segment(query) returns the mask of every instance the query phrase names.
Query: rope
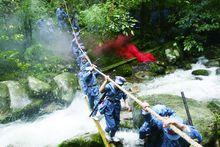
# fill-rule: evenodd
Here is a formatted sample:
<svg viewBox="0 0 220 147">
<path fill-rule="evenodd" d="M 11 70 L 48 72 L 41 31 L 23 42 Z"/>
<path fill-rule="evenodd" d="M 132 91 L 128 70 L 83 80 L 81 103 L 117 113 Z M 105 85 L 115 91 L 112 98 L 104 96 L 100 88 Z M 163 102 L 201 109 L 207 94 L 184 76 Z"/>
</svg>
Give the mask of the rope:
<svg viewBox="0 0 220 147">
<path fill-rule="evenodd" d="M 202 147 L 202 145 L 201 145 L 188 136 L 188 135 L 179 129 L 175 126 L 171 124 L 169 126 L 175 133 L 179 135 L 183 138 L 189 143 L 193 146 L 196 147 Z M 129 92 L 124 89 L 116 83 L 110 78 L 108 78 L 108 80 L 116 85 L 116 87 L 117 87 L 126 94 L 132 99 L 136 102 L 142 107 L 144 107 L 144 103 L 140 100 L 134 96 Z M 85 56 L 88 61 L 91 64 L 89 65 L 93 65 L 91 61 L 84 51 L 83 50 L 80 45 L 77 39 L 77 36 L 71 24 L 71 21 L 69 17 L 69 20 L 73 34 L 74 37 L 77 45 L 78 45 L 78 47 Z M 156 118 L 164 123 L 165 119 L 158 114 L 150 108 L 148 107 L 146 107 L 145 110 L 147 111 L 156 117 Z M 95 66 L 94 69 L 95 70 L 100 74 L 105 77 L 107 76 L 107 75 L 103 73 L 98 69 Z M 68 7 L 67 9 L 66 1 L 64 0 L 65 5 L 67 13 L 68 16 Z"/>
</svg>

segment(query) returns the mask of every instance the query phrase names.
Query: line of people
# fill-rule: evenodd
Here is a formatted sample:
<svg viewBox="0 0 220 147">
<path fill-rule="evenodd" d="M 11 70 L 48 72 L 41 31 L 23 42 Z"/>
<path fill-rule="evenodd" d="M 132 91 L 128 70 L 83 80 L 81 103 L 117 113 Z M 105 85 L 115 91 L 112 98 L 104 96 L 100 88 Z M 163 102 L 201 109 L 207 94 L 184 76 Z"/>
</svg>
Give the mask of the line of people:
<svg viewBox="0 0 220 147">
<path fill-rule="evenodd" d="M 99 74 L 94 69 L 95 65 L 91 64 L 88 60 L 89 59 L 86 53 L 84 45 L 80 42 L 80 48 L 85 51 L 83 53 L 80 49 L 75 39 L 80 40 L 78 32 L 77 35 L 72 41 L 72 48 L 73 54 L 76 59 L 77 65 L 81 68 L 78 74 L 80 86 L 81 86 L 84 93 L 88 96 L 89 105 L 91 110 L 95 108 L 99 101 L 100 97 L 100 93 L 104 93 L 105 97 L 103 101 L 99 106 L 97 110 L 96 109 L 92 115 L 93 119 L 99 120 L 101 115 L 104 114 L 106 123 L 105 134 L 106 132 L 106 138 L 110 141 L 114 141 L 116 142 L 120 140 L 114 136 L 119 128 L 120 120 L 121 103 L 120 100 L 123 99 L 128 110 L 132 110 L 127 101 L 127 95 L 119 89 L 117 87 L 114 83 L 108 81 L 109 77 L 106 76 L 103 83 L 99 86 L 96 79 Z M 181 118 L 176 114 L 174 110 L 163 105 L 155 105 L 152 109 L 158 114 L 166 119 L 166 123 L 163 123 L 155 117 L 149 113 L 145 111 L 145 107 L 149 107 L 149 103 L 144 102 L 142 107 L 142 114 L 145 120 L 139 131 L 139 140 L 137 140 L 137 145 L 140 145 L 152 147 L 176 147 L 189 146 L 191 145 L 168 127 L 171 123 L 184 132 L 188 135 L 193 139 L 195 139 L 200 143 L 202 140 L 200 133 L 192 126 L 185 124 Z M 115 81 L 118 85 L 122 86 L 126 81 L 126 79 L 120 76 L 116 76 Z"/>
<path fill-rule="evenodd" d="M 62 3 L 61 2 L 60 7 L 59 6 L 56 10 L 56 15 L 58 23 L 58 27 L 61 31 L 66 30 L 68 30 L 68 26 L 67 23 L 69 18 L 70 18 L 72 27 L 75 31 L 79 31 L 80 28 L 79 28 L 78 24 L 77 15 L 76 11 L 74 11 L 72 12 L 72 16 L 70 16 L 65 12 L 64 8 L 64 4 Z"/>
</svg>

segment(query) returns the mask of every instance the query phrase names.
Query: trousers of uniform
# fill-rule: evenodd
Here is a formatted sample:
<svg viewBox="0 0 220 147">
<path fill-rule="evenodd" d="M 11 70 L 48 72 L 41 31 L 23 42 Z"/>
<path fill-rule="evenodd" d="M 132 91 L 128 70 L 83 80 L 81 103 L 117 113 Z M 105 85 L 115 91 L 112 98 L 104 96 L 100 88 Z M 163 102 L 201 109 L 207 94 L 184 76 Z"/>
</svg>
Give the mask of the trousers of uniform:
<svg viewBox="0 0 220 147">
<path fill-rule="evenodd" d="M 87 93 L 89 104 L 91 110 L 98 104 L 99 100 L 99 88 L 96 84 L 96 86 L 88 87 Z M 97 111 L 96 109 L 96 112 L 92 113 L 95 115 Z"/>
<path fill-rule="evenodd" d="M 150 132 L 151 130 L 149 125 L 148 122 L 144 122 L 144 124 L 140 127 L 139 132 L 139 137 L 140 139 L 144 139 L 146 136 L 146 135 L 150 134 Z"/>
<path fill-rule="evenodd" d="M 111 138 L 112 137 L 116 135 L 115 134 L 117 131 L 119 127 L 120 121 L 120 112 L 121 108 L 120 101 L 114 102 L 109 101 L 111 100 L 106 99 L 102 105 L 99 110 L 101 114 L 104 114 L 106 122 L 106 126 L 105 131 L 109 133 L 110 133 Z"/>
</svg>

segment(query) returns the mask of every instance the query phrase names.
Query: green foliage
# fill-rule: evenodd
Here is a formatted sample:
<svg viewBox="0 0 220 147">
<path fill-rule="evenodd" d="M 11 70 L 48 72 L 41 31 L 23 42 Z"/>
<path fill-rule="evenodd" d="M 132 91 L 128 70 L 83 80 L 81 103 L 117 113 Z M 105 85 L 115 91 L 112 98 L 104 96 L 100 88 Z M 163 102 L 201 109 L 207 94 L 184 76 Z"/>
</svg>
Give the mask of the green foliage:
<svg viewBox="0 0 220 147">
<path fill-rule="evenodd" d="M 135 24 L 136 20 L 128 14 L 130 13 L 125 9 L 122 9 L 126 6 L 120 4 L 116 7 L 113 3 L 109 2 L 98 4 L 96 4 L 85 10 L 80 13 L 80 16 L 82 25 L 84 25 L 86 29 L 94 33 L 105 35 L 122 33 L 126 35 L 130 34 L 134 34 L 133 27 Z"/>
<path fill-rule="evenodd" d="M 176 13 L 170 16 L 170 21 L 175 23 L 177 26 L 181 31 L 180 35 L 176 38 L 180 43 L 183 43 L 183 50 L 188 52 L 192 51 L 196 52 L 200 52 L 205 50 L 205 44 L 208 37 L 209 37 L 207 32 L 217 31 L 220 27 L 219 20 L 220 20 L 219 9 L 219 5 L 218 5 L 216 0 L 206 0 L 202 1 L 183 1 L 178 5 L 180 10 Z"/>
<path fill-rule="evenodd" d="M 5 51 L 1 51 L 0 54 L 0 70 L 1 68 L 0 75 L 0 80 L 5 80 L 5 78 L 1 79 L 1 76 L 9 76 L 9 77 L 14 75 L 15 76 L 17 75 L 17 71 L 18 72 L 21 70 L 26 71 L 29 66 L 29 64 L 24 62 L 21 59 L 20 61 L 20 56 L 18 51 L 14 50 L 9 50 Z"/>
</svg>

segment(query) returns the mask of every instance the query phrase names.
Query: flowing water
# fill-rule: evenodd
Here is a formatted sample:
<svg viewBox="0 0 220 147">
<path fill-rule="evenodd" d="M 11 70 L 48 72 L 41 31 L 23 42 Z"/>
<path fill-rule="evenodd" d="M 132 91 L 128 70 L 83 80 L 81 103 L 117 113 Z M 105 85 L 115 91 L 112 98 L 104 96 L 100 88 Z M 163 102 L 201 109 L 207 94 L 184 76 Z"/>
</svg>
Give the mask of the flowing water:
<svg viewBox="0 0 220 147">
<path fill-rule="evenodd" d="M 220 76 L 215 74 L 217 67 L 208 68 L 201 64 L 197 63 L 192 65 L 192 69 L 191 70 L 187 70 L 185 71 L 181 69 L 176 70 L 173 74 L 169 74 L 163 77 L 157 78 L 151 81 L 146 81 L 140 84 L 139 83 L 140 91 L 139 96 L 145 95 L 158 94 L 170 94 L 177 95 L 181 96 L 181 91 L 183 91 L 184 92 L 186 97 L 191 98 L 198 100 L 199 100 L 220 99 Z M 193 70 L 197 70 L 195 69 L 205 69 L 211 72 L 209 76 L 195 76 L 191 74 Z M 200 80 L 195 78 L 197 77 L 201 78 Z"/>
<path fill-rule="evenodd" d="M 16 147 L 34 147 L 51 146 L 55 146 L 63 141 L 72 137 L 90 132 L 95 132 L 96 128 L 92 120 L 88 117 L 89 113 L 84 99 L 81 93 L 76 93 L 75 98 L 71 105 L 65 109 L 56 111 L 51 114 L 42 116 L 33 122 L 26 123 L 19 121 L 14 122 L 9 124 L 3 125 L 0 126 L 0 146 L 3 147 L 8 145 L 12 145 Z"/>
</svg>

